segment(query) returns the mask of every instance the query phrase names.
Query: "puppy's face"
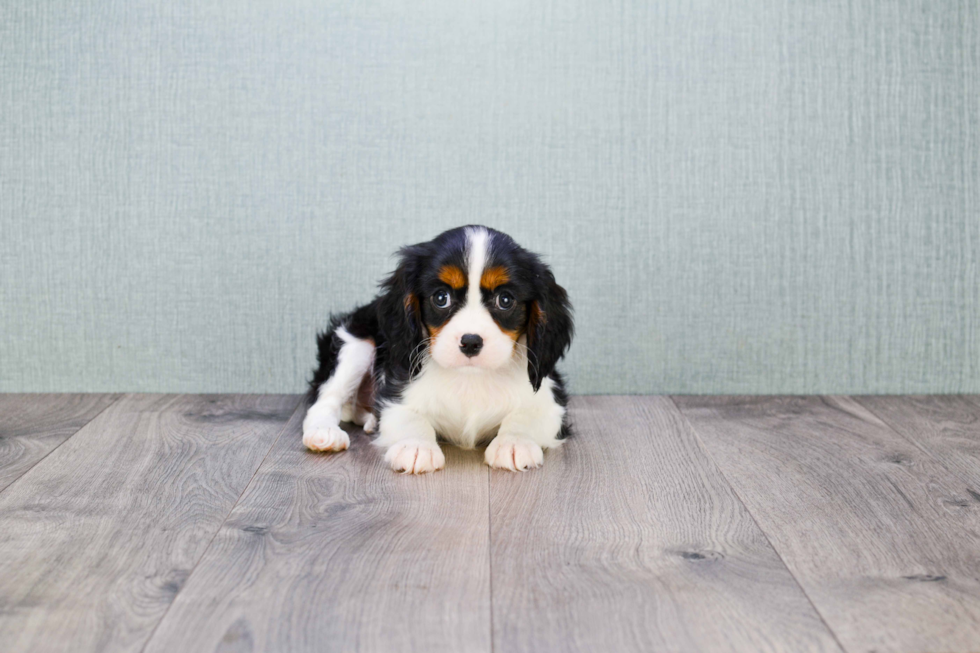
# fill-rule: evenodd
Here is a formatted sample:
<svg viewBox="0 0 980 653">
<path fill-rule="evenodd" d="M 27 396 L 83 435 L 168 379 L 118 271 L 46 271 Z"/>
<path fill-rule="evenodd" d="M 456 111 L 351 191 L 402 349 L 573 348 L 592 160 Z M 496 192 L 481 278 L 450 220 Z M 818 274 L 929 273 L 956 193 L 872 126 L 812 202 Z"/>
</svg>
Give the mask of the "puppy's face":
<svg viewBox="0 0 980 653">
<path fill-rule="evenodd" d="M 528 302 L 533 299 L 510 239 L 482 228 L 473 227 L 464 229 L 438 244 L 423 276 L 419 301 L 422 317 L 429 339 L 429 350 L 434 361 L 444 368 L 481 369 L 497 369 L 510 362 L 517 342 L 528 325 Z"/>
<path fill-rule="evenodd" d="M 475 372 L 498 369 L 510 362 L 518 349 L 527 353 L 529 380 L 536 391 L 569 344 L 572 336 L 571 310 L 565 292 L 555 281 L 551 272 L 537 256 L 521 248 L 508 235 L 484 227 L 472 226 L 449 230 L 431 241 L 402 249 L 400 267 L 385 283 L 386 294 L 381 306 L 381 320 L 385 323 L 393 357 L 408 359 L 408 367 L 414 369 L 418 353 L 427 348 L 432 360 L 441 367 Z"/>
</svg>

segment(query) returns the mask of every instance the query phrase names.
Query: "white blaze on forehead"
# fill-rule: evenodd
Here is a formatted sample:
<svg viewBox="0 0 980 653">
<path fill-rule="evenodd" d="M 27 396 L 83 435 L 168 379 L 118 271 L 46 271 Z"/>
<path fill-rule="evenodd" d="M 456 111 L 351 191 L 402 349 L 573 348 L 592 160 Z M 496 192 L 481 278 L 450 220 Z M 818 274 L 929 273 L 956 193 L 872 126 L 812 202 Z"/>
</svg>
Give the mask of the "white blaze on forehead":
<svg viewBox="0 0 980 653">
<path fill-rule="evenodd" d="M 466 302 L 468 306 L 478 306 L 482 304 L 482 297 L 480 287 L 480 281 L 488 258 L 491 236 L 484 227 L 467 229 L 466 234 L 468 246 L 467 256 L 468 278 L 468 286 Z"/>
</svg>

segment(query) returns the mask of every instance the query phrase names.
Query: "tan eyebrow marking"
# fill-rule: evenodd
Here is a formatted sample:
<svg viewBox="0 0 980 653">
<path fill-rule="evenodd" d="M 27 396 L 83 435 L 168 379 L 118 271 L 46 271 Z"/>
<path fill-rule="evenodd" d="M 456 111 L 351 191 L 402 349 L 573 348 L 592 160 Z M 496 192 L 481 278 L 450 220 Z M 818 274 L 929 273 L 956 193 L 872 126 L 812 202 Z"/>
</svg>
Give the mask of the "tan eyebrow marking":
<svg viewBox="0 0 980 653">
<path fill-rule="evenodd" d="M 466 277 L 462 270 L 458 267 L 453 265 L 447 265 L 440 268 L 438 278 L 455 290 L 463 288 L 466 284 Z"/>
<path fill-rule="evenodd" d="M 481 287 L 485 288 L 491 291 L 495 290 L 499 286 L 510 282 L 509 276 L 505 268 L 501 266 L 497 266 L 483 270 L 480 283 Z"/>
</svg>

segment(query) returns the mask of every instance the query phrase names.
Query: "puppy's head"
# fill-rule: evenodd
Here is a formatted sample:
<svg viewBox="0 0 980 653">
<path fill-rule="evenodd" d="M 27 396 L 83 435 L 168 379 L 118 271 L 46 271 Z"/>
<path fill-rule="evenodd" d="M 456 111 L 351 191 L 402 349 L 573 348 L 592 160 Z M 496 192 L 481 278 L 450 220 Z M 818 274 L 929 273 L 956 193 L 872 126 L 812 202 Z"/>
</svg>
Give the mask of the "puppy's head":
<svg viewBox="0 0 980 653">
<path fill-rule="evenodd" d="M 527 355 L 529 380 L 536 392 L 570 344 L 573 330 L 570 305 L 565 291 L 557 284 L 551 271 L 537 256 L 521 248 L 507 235 L 485 227 L 471 226 L 449 230 L 431 241 L 401 249 L 399 267 L 384 283 L 379 312 L 392 360 L 414 375 L 427 352 L 439 366 L 474 372 L 497 369 L 509 363 L 516 356 Z"/>
</svg>

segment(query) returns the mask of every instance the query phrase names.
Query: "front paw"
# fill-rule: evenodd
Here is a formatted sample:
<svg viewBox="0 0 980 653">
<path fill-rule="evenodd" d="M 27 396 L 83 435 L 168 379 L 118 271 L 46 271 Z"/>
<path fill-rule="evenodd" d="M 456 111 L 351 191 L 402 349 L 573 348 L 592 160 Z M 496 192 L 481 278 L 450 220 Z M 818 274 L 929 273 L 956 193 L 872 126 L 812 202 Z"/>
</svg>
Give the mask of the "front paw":
<svg viewBox="0 0 980 653">
<path fill-rule="evenodd" d="M 529 439 L 510 436 L 497 436 L 489 444 L 485 453 L 485 461 L 490 467 L 515 471 L 523 471 L 539 467 L 543 464 L 543 452 L 540 446 Z"/>
<path fill-rule="evenodd" d="M 316 427 L 304 428 L 303 437 L 303 442 L 306 447 L 313 451 L 336 452 L 346 450 L 349 446 L 350 442 L 348 434 L 338 426 L 322 426 Z"/>
<path fill-rule="evenodd" d="M 416 474 L 420 474 L 435 471 L 444 467 L 445 463 L 445 457 L 437 443 L 420 440 L 407 440 L 393 444 L 385 454 L 385 459 L 394 471 Z"/>
</svg>

